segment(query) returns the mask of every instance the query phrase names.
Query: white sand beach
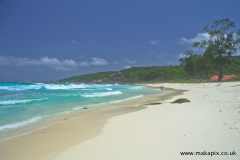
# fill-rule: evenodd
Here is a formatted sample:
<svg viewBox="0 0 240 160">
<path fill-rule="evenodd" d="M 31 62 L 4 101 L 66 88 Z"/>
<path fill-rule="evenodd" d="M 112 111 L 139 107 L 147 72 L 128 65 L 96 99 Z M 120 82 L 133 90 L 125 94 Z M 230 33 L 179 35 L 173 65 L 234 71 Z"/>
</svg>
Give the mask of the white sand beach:
<svg viewBox="0 0 240 160">
<path fill-rule="evenodd" d="M 162 159 L 166 160 L 187 159 L 199 159 L 203 160 L 207 159 L 216 160 L 223 159 L 240 160 L 240 82 L 233 82 L 231 83 L 172 84 L 165 83 L 163 84 L 149 84 L 148 87 L 155 87 L 159 89 L 160 86 L 189 91 L 167 97 L 161 98 L 153 102 L 160 102 L 163 104 L 153 105 L 131 105 L 130 101 L 117 108 L 109 108 L 102 111 L 98 111 L 63 121 L 23 136 L 18 137 L 0 142 L 0 160 L 6 160 L 21 159 L 28 160 L 32 159 L 75 160 L 135 160 L 157 160 Z M 203 153 L 213 152 L 214 156 L 202 155 L 181 155 L 180 152 L 198 152 Z M 169 103 L 179 98 L 188 98 L 191 102 L 179 104 L 175 104 Z M 217 155 L 215 154 L 229 153 L 234 151 L 235 155 Z M 136 99 L 140 104 L 140 99 Z"/>
<path fill-rule="evenodd" d="M 165 101 L 160 105 L 150 105 L 146 109 L 114 117 L 107 120 L 108 123 L 104 126 L 101 134 L 94 138 L 85 141 L 75 146 L 70 148 L 57 156 L 53 160 L 67 160 L 65 159 L 77 160 L 81 159 L 88 160 L 118 160 L 116 159 L 129 160 L 137 159 L 140 160 L 153 160 L 166 159 L 170 160 L 183 159 L 213 159 L 240 160 L 240 82 L 235 83 L 219 83 L 185 84 L 160 84 L 148 85 L 152 87 L 157 87 L 161 86 L 178 89 L 185 89 L 189 90 L 182 95 L 174 97 Z M 215 155 L 211 156 L 205 155 L 180 155 L 180 152 L 205 152 L 224 154 L 234 151 L 237 155 Z M 168 103 L 178 98 L 186 98 L 190 100 L 190 103 L 175 104 Z"/>
</svg>

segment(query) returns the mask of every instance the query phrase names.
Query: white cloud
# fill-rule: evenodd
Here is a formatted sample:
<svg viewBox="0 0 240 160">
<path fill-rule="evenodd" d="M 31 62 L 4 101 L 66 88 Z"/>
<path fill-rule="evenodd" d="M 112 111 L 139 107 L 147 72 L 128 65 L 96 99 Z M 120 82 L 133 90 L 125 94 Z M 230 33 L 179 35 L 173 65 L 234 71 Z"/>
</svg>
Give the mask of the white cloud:
<svg viewBox="0 0 240 160">
<path fill-rule="evenodd" d="M 54 70 L 63 71 L 67 71 L 74 70 L 78 70 L 78 68 L 74 67 L 58 66 L 52 66 L 52 68 L 56 69 Z"/>
<path fill-rule="evenodd" d="M 12 57 L 11 59 L 15 64 L 15 65 L 19 66 L 32 65 L 39 65 L 42 63 L 38 60 L 26 58 L 18 58 Z"/>
<path fill-rule="evenodd" d="M 124 66 L 124 70 L 125 69 L 131 68 L 131 66 Z"/>
<path fill-rule="evenodd" d="M 40 61 L 45 65 L 50 65 L 48 66 L 55 65 L 60 65 L 60 61 L 58 59 L 54 58 L 52 58 L 44 57 L 43 59 L 42 57 Z"/>
<path fill-rule="evenodd" d="M 79 43 L 78 42 L 74 40 L 70 41 L 75 44 Z"/>
<path fill-rule="evenodd" d="M 44 66 L 48 66 L 56 70 L 66 71 L 73 70 L 78 70 L 78 67 L 94 65 L 108 65 L 108 61 L 102 58 L 93 57 L 91 62 L 83 61 L 78 63 L 75 61 L 71 59 L 60 60 L 56 58 L 43 57 L 39 59 L 35 59 L 23 58 L 18 57 L 4 56 L 0 55 L 0 65 L 4 65 L 23 66 L 40 66 L 40 65 Z"/>
<path fill-rule="evenodd" d="M 63 60 L 59 60 L 56 58 L 52 58 L 44 57 L 39 59 L 33 59 L 17 57 L 5 56 L 1 56 L 0 54 L 0 65 L 6 65 L 23 66 L 30 66 L 43 65 L 51 67 L 55 69 L 56 70 L 75 70 L 78 65 L 74 60 L 69 59 Z"/>
<path fill-rule="evenodd" d="M 39 65 L 42 63 L 38 60 L 26 58 L 15 57 L 9 56 L 1 56 L 0 54 L 0 65 L 13 65 L 17 66 L 32 65 Z"/>
<path fill-rule="evenodd" d="M 123 58 L 124 61 L 130 64 L 136 63 L 134 62 L 136 61 L 132 61 L 126 58 Z"/>
<path fill-rule="evenodd" d="M 105 59 L 101 58 L 93 57 L 92 59 L 92 63 L 91 61 L 90 64 L 95 65 L 108 65 L 108 63 Z"/>
<path fill-rule="evenodd" d="M 85 61 L 79 62 L 80 67 L 81 66 L 85 66 L 94 65 L 108 65 L 108 64 L 107 60 L 106 60 L 102 58 L 93 57 L 92 59 L 91 57 L 92 61 L 90 62 Z"/>
<path fill-rule="evenodd" d="M 5 57 L 0 55 L 0 65 L 10 65 L 10 60 L 9 62 L 8 58 Z"/>
<path fill-rule="evenodd" d="M 75 61 L 70 59 L 68 60 L 69 59 L 63 60 L 61 61 L 56 58 L 51 58 L 45 57 L 40 59 L 41 64 L 49 66 L 64 66 L 73 67 L 77 67 L 78 65 Z"/>
<path fill-rule="evenodd" d="M 154 45 L 160 45 L 162 43 L 158 40 L 153 40 L 149 42 L 149 44 Z"/>
<path fill-rule="evenodd" d="M 88 66 L 90 64 L 86 61 L 82 61 L 84 62 L 79 62 L 79 65 L 82 66 Z"/>
<path fill-rule="evenodd" d="M 71 59 L 67 59 L 62 61 L 61 60 L 61 64 L 65 65 L 66 66 L 70 66 L 74 67 L 75 65 L 75 67 L 79 65 L 73 60 Z"/>
<path fill-rule="evenodd" d="M 180 38 L 180 44 L 191 44 L 196 41 L 208 40 L 210 37 L 211 36 L 207 33 L 198 33 L 194 38 L 190 38 L 188 39 L 184 37 Z"/>
</svg>

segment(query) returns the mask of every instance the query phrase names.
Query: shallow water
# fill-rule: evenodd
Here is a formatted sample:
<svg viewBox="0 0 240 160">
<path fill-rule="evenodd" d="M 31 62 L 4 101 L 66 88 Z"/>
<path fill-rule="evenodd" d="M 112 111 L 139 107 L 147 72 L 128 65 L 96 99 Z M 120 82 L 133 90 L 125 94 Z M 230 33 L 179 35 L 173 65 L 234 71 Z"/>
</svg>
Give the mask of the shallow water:
<svg viewBox="0 0 240 160">
<path fill-rule="evenodd" d="M 85 107 L 90 108 L 97 108 L 102 106 L 105 104 L 119 103 L 125 101 L 130 100 L 141 97 L 145 95 L 151 94 L 159 92 L 159 91 L 134 85 L 106 85 L 84 84 L 45 84 L 35 83 L 31 84 L 15 83 L 0 83 L 0 133 L 7 135 L 11 130 L 18 129 L 23 130 L 37 122 L 43 121 L 49 118 L 71 113 L 77 110 L 81 110 Z M 4 137 L 0 137 L 1 140 Z"/>
</svg>

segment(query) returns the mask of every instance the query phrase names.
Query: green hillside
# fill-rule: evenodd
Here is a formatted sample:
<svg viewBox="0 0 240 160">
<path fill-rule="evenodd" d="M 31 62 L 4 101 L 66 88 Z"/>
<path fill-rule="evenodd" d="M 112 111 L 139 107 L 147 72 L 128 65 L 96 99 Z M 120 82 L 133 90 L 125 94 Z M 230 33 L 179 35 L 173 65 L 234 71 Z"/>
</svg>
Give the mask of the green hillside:
<svg viewBox="0 0 240 160">
<path fill-rule="evenodd" d="M 218 74 L 218 71 L 216 67 L 209 76 L 210 77 L 200 77 L 200 75 L 196 74 L 195 75 L 195 76 L 190 79 L 189 77 L 184 70 L 182 66 L 150 66 L 148 67 L 133 67 L 131 68 L 118 71 L 100 72 L 89 74 L 80 75 L 67 78 L 57 81 L 59 83 L 96 83 L 94 84 L 100 83 L 111 84 L 109 83 L 129 84 L 138 83 L 171 82 L 196 82 L 200 80 L 201 79 L 205 79 L 209 80 L 209 78 L 213 75 Z M 223 74 L 235 74 L 239 77 L 240 77 L 240 56 L 236 56 L 231 58 L 231 63 L 223 67 Z M 239 78 L 238 78 L 235 80 L 239 80 Z"/>
</svg>

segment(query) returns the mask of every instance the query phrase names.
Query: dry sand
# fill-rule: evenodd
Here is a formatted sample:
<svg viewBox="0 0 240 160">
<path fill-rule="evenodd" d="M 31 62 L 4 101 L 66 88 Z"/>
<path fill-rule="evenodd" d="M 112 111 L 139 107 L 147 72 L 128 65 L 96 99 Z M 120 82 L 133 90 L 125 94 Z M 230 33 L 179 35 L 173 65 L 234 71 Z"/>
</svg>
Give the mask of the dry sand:
<svg viewBox="0 0 240 160">
<path fill-rule="evenodd" d="M 166 160 L 187 159 L 199 159 L 203 160 L 208 159 L 213 159 L 240 160 L 240 83 L 221 83 L 218 87 L 216 82 L 206 84 L 167 84 L 149 85 L 155 87 L 163 86 L 178 89 L 186 89 L 190 91 L 184 93 L 184 95 L 176 96 L 168 100 L 165 100 L 163 104 L 148 106 L 146 109 L 118 116 L 108 119 L 108 123 L 104 126 L 103 131 L 99 136 L 85 141 L 69 149 L 57 156 L 54 160 L 67 160 L 65 159 L 77 160 L 81 159 L 92 160 L 100 159 L 107 160 L 115 160 L 120 159 L 127 160 L 131 160 L 135 159 L 140 160 L 158 160 L 162 159 Z M 230 152 L 235 151 L 237 155 L 217 155 L 211 156 L 203 155 L 185 156 L 179 154 L 183 152 L 220 152 Z M 191 101 L 190 103 L 174 104 L 169 103 L 178 98 L 187 98 Z"/>
<path fill-rule="evenodd" d="M 107 123 L 107 119 L 115 116 L 140 110 L 141 110 L 147 107 L 140 105 L 142 104 L 170 98 L 172 96 L 182 93 L 182 91 L 165 90 L 164 93 L 159 92 L 159 94 L 149 96 L 145 96 L 137 99 L 127 101 L 120 103 L 114 103 L 109 106 L 97 109 L 91 110 L 85 110 L 83 114 L 78 112 L 68 117 L 62 117 L 62 120 L 54 124 L 21 136 L 2 141 L 0 141 L 0 160 L 30 160 L 51 159 L 57 155 L 65 150 L 86 140 L 95 137 L 99 135 L 102 131 L 103 126 Z"/>
<path fill-rule="evenodd" d="M 240 160 L 240 82 L 222 83 L 218 86 L 215 86 L 219 83 L 193 84 L 160 84 L 148 85 L 151 87 L 157 87 L 162 86 L 176 89 L 189 90 L 185 92 L 171 93 L 167 95 L 159 97 L 151 97 L 147 99 L 142 98 L 124 103 L 120 106 L 107 108 L 102 110 L 92 112 L 83 116 L 66 120 L 26 135 L 0 142 L 0 160 L 22 160 L 44 159 L 65 160 L 116 160 L 120 159 L 125 160 L 157 160 L 162 159 L 166 160 L 187 159 L 228 159 Z M 208 156 L 203 156 L 199 155 L 191 156 L 181 156 L 180 152 L 205 152 L 230 152 L 235 151 L 236 155 L 220 156 L 222 155 Z M 192 102 L 179 104 L 170 104 L 178 98 L 187 98 Z M 162 105 L 136 105 L 136 101 L 140 104 L 145 104 L 151 102 L 162 102 Z"/>
</svg>

